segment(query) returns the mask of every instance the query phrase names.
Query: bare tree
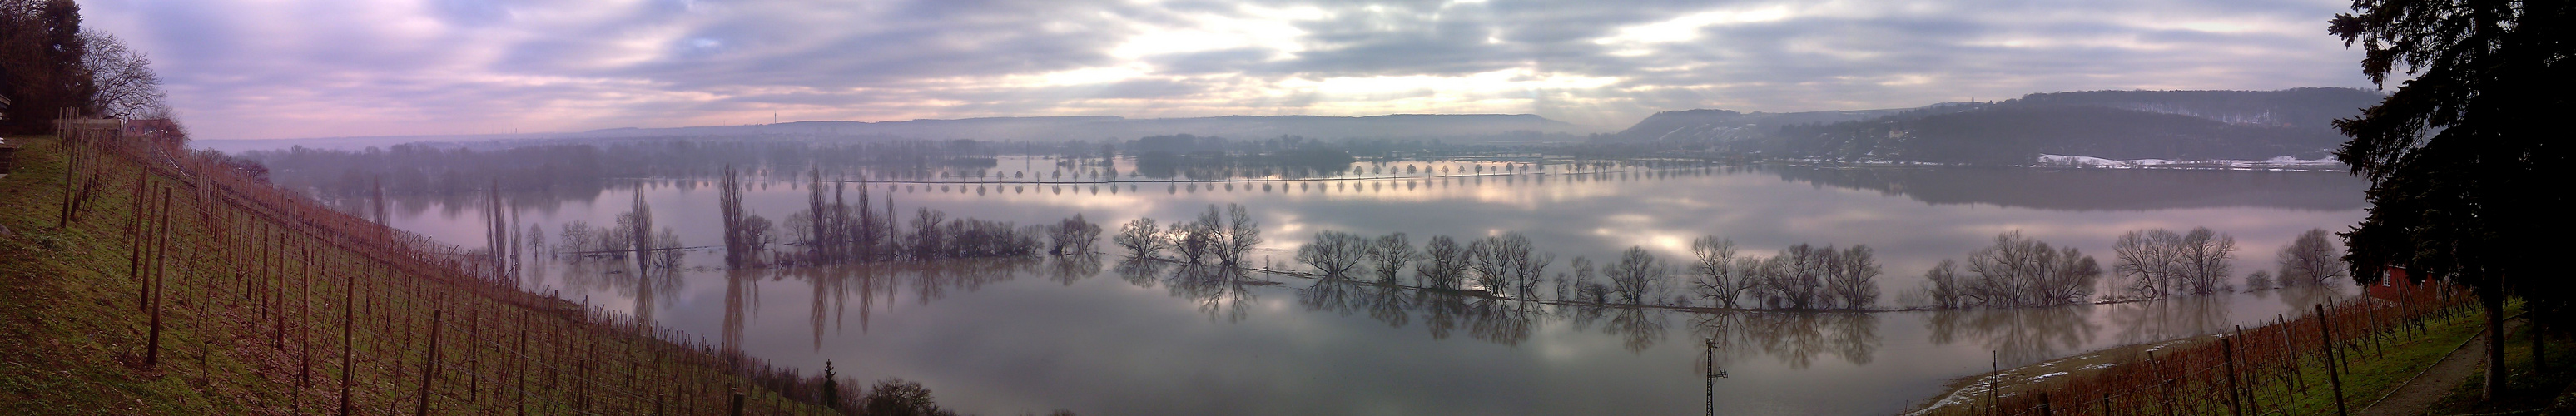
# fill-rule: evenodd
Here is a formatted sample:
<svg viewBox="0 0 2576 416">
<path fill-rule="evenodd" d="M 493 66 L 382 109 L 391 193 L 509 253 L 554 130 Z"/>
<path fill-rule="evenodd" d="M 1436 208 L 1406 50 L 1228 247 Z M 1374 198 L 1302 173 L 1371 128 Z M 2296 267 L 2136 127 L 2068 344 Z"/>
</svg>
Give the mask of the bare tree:
<svg viewBox="0 0 2576 416">
<path fill-rule="evenodd" d="M 1926 271 L 1925 276 L 1924 291 L 1933 307 L 1941 309 L 1952 309 L 1961 308 L 1975 303 L 1971 293 L 1966 288 L 1966 282 L 1961 281 L 1959 269 L 1955 260 L 1943 259 L 1934 267 Z"/>
<path fill-rule="evenodd" d="M 1865 245 L 1855 245 L 1841 251 L 1830 258 L 1825 283 L 1826 298 L 1833 307 L 1852 309 L 1874 306 L 1880 294 L 1880 290 L 1874 279 L 1882 273 L 1882 269 L 1874 262 L 1873 250 Z M 1831 252 L 1832 248 L 1827 246 L 1826 251 Z"/>
<path fill-rule="evenodd" d="M 1202 214 L 1195 222 L 1172 224 L 1174 247 L 1185 261 L 1198 264 L 1202 258 L 1220 250 L 1223 243 L 1221 233 L 1222 218 L 1214 205 L 1210 205 L 1208 211 Z"/>
<path fill-rule="evenodd" d="M 1050 240 L 1048 253 L 1054 255 L 1068 255 L 1084 253 L 1090 253 L 1101 231 L 1100 227 L 1087 221 L 1081 214 L 1075 215 L 1046 230 Z"/>
<path fill-rule="evenodd" d="M 1457 289 L 1471 259 L 1471 255 L 1466 248 L 1450 237 L 1445 235 L 1434 237 L 1425 244 L 1423 261 L 1416 266 L 1416 278 L 1423 287 L 1439 289 Z"/>
<path fill-rule="evenodd" d="M 1807 309 L 1814 308 L 1825 302 L 1823 298 L 1823 280 L 1837 252 L 1829 247 L 1818 247 L 1802 243 L 1788 247 L 1765 263 L 1766 283 L 1785 307 L 1792 309 Z"/>
<path fill-rule="evenodd" d="M 1502 235 L 1484 238 L 1470 244 L 1468 251 L 1471 255 L 1470 267 L 1475 273 L 1476 283 L 1496 295 L 1528 295 L 1548 265 L 1553 262 L 1554 255 L 1536 253 L 1533 244 L 1522 233 L 1510 232 Z"/>
<path fill-rule="evenodd" d="M 1295 257 L 1297 261 L 1308 264 L 1329 279 L 1346 279 L 1360 265 L 1370 246 L 1369 240 L 1354 234 L 1336 231 L 1323 231 L 1317 233 L 1314 241 L 1300 247 Z"/>
<path fill-rule="evenodd" d="M 1241 266 L 1243 257 L 1252 249 L 1262 242 L 1258 225 L 1244 206 L 1237 204 L 1228 204 L 1225 225 L 1222 234 L 1222 242 L 1217 253 L 1222 264 L 1231 267 Z M 1211 212 L 1216 208 L 1211 204 Z"/>
<path fill-rule="evenodd" d="M 2278 256 L 2280 263 L 2279 281 L 2282 286 L 2321 284 L 2335 279 L 2350 278 L 2349 266 L 2344 260 L 2339 246 L 2329 240 L 2331 234 L 2321 229 L 2313 229 L 2303 233 L 2290 244 L 2281 248 Z"/>
<path fill-rule="evenodd" d="M 1972 252 L 1966 264 L 1966 275 L 1953 275 L 1966 278 L 1958 288 L 1962 299 L 1975 306 L 2000 307 L 2024 307 L 2061 305 L 2083 302 L 2090 296 L 2101 271 L 2096 261 L 2073 247 L 2056 249 L 2043 242 L 2022 236 L 2018 231 L 1998 234 L 1995 244 Z"/>
<path fill-rule="evenodd" d="M 1380 237 L 1368 247 L 1366 254 L 1378 276 L 1379 282 L 1391 284 L 1395 283 L 1407 264 L 1425 256 L 1411 245 L 1405 233 L 1399 232 Z"/>
<path fill-rule="evenodd" d="M 1139 218 L 1123 225 L 1118 234 L 1112 238 L 1113 242 L 1130 250 L 1132 258 L 1150 258 L 1155 256 L 1169 244 L 1162 236 L 1163 231 L 1152 218 Z"/>
<path fill-rule="evenodd" d="M 1573 277 L 1573 295 L 1569 299 L 1596 304 L 1606 303 L 1609 295 L 1609 288 L 1597 280 L 1595 268 L 1592 261 L 1585 257 L 1577 256 L 1569 263 Z"/>
<path fill-rule="evenodd" d="M 1712 299 L 1718 307 L 1737 308 L 1737 297 L 1745 288 L 1745 283 L 1734 267 L 1736 251 L 1733 241 L 1711 236 L 1703 236 L 1693 241 L 1692 250 L 1696 260 L 1690 268 L 1697 275 L 1693 288 L 1695 294 Z"/>
<path fill-rule="evenodd" d="M 2231 270 L 2233 254 L 2237 249 L 2233 237 L 2222 233 L 2217 233 L 2200 226 L 2183 235 L 2182 267 L 2184 283 L 2183 289 L 2194 294 L 2208 294 L 2228 291 L 2227 282 L 2232 274 Z"/>
<path fill-rule="evenodd" d="M 2270 271 L 2264 270 L 2256 270 L 2246 277 L 2246 285 L 2245 289 L 2249 291 L 2271 289 L 2275 287 L 2275 280 Z"/>
<path fill-rule="evenodd" d="M 904 246 L 910 250 L 913 260 L 931 260 L 949 257 L 943 226 L 946 222 L 943 212 L 924 207 L 918 209 L 912 224 L 913 230 Z"/>
<path fill-rule="evenodd" d="M 2117 275 L 2127 281 L 2127 288 L 2131 293 L 2150 298 L 2158 298 L 2175 291 L 2179 284 L 2182 236 L 2168 229 L 2131 230 L 2116 239 L 2114 247 L 2115 257 L 2114 270 Z"/>
<path fill-rule="evenodd" d="M 1620 260 L 1607 268 L 1604 273 L 1610 281 L 1613 292 L 1626 304 L 1644 304 L 1644 300 L 1653 294 L 1657 286 L 1662 284 L 1666 270 L 1651 253 L 1637 246 L 1633 246 L 1623 252 Z"/>
<path fill-rule="evenodd" d="M 2128 281 L 2128 290 L 2137 295 L 2152 298 L 2173 294 L 2207 294 L 2227 291 L 2235 243 L 2231 236 L 2200 227 L 2183 234 L 2164 229 L 2136 230 L 2123 234 L 2115 243 L 2116 260 L 2113 271 Z"/>
<path fill-rule="evenodd" d="M 95 86 L 91 99 L 103 118 L 165 119 L 171 117 L 171 112 L 166 103 L 166 94 L 160 87 L 161 80 L 149 66 L 151 62 L 143 52 L 130 49 L 121 39 L 113 35 L 85 29 L 79 34 L 89 50 L 82 57 L 81 67 L 90 75 Z"/>
</svg>

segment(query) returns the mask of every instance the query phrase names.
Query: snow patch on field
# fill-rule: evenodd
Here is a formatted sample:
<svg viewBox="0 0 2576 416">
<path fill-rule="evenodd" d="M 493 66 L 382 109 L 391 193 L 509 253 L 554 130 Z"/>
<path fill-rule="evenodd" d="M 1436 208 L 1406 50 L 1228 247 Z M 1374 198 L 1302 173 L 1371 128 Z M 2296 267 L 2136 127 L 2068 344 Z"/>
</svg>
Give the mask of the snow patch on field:
<svg viewBox="0 0 2576 416">
<path fill-rule="evenodd" d="M 2114 160 L 2095 157 L 2043 154 L 2035 161 L 2038 166 L 2097 167 L 2108 168 L 2207 168 L 2241 170 L 2298 170 L 2331 169 L 2343 167 L 2341 162 L 2331 158 L 2310 160 L 2286 156 L 2275 157 L 2263 160 L 2208 160 L 2180 161 L 2164 159 L 2148 159 Z"/>
</svg>

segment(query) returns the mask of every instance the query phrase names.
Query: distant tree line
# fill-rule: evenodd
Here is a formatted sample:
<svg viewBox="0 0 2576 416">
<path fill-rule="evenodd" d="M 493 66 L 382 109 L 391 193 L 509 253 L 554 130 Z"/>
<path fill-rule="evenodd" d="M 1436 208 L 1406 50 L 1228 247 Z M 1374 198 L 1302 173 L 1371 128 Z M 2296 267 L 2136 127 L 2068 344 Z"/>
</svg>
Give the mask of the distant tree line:
<svg viewBox="0 0 2576 416">
<path fill-rule="evenodd" d="M 1777 257 L 1738 257 L 1731 241 L 1705 236 L 1692 244 L 1696 262 L 1687 266 L 1692 276 L 1688 282 L 1677 281 L 1676 267 L 1641 247 L 1632 246 L 1606 265 L 1578 255 L 1563 270 L 1552 275 L 1547 272 L 1558 256 L 1537 251 L 1529 239 L 1516 232 L 1464 241 L 1447 236 L 1433 236 L 1417 250 L 1403 232 L 1372 238 L 1340 231 L 1322 231 L 1296 251 L 1296 259 L 1326 279 L 1354 280 L 1365 277 L 1381 285 L 1400 285 L 1405 271 L 1412 271 L 1411 284 L 1427 290 L 1483 292 L 1492 296 L 1540 300 L 1544 289 L 1558 301 L 1629 305 L 1696 306 L 1695 298 L 1708 300 L 1705 305 L 1722 308 L 1820 309 L 1863 309 L 1875 307 L 1881 294 L 1875 279 L 1882 274 L 1868 246 L 1858 244 L 1846 249 L 1799 244 L 1783 250 Z M 1140 254 L 1152 250 L 1128 242 L 1150 242 L 1151 219 L 1141 219 L 1129 225 L 1118 241 Z M 1681 284 L 1689 284 L 1690 296 L 1675 294 Z M 1739 302 L 1749 297 L 1754 303 Z"/>
<path fill-rule="evenodd" d="M 2234 237 L 2202 227 L 2182 232 L 2160 229 L 2132 230 L 2114 241 L 2115 260 L 2110 270 L 2103 269 L 2097 260 L 2073 247 L 2054 247 L 2014 231 L 1996 235 L 1994 244 L 1972 252 L 1965 263 L 1947 258 L 1925 273 L 1925 286 L 1904 296 L 1906 302 L 1941 309 L 1992 307 L 2039 307 L 2103 301 L 2145 300 L 2227 293 L 2239 290 L 2232 281 L 2236 248 Z M 2280 249 L 2278 271 L 2260 270 L 2245 276 L 2245 290 L 2260 290 L 2283 286 L 2318 285 L 2349 277 L 2339 248 L 2328 240 L 2330 234 L 2321 229 L 2311 229 Z M 2121 280 L 2111 285 L 2115 293 L 2096 298 L 2096 288 L 2106 271 Z"/>
</svg>

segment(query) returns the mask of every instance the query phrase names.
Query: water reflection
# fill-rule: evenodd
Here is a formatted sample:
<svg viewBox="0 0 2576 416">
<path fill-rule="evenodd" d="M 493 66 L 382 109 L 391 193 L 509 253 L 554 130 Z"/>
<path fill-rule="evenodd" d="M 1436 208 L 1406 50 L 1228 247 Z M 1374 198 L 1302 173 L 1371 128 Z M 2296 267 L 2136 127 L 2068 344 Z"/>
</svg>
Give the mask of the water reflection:
<svg viewBox="0 0 2576 416">
<path fill-rule="evenodd" d="M 1900 195 L 1931 204 L 1981 204 L 2053 210 L 2148 210 L 2220 207 L 2259 207 L 2310 210 L 2353 210 L 2365 207 L 2362 192 L 2368 184 L 2348 174 L 2339 172 L 2270 172 L 2104 169 L 1949 168 L 1850 168 L 1795 166 L 1763 166 L 1758 169 L 1778 175 L 1782 180 Z"/>
<path fill-rule="evenodd" d="M 1243 269 L 1200 264 L 1181 264 L 1172 268 L 1172 272 L 1162 282 L 1172 296 L 1192 301 L 1200 312 L 1206 314 L 1211 321 L 1223 316 L 1227 322 L 1240 322 L 1249 316 L 1250 307 L 1257 296 L 1248 289 L 1250 285 L 1268 283 L 1250 279 Z"/>
<path fill-rule="evenodd" d="M 1931 341 L 1936 344 L 1970 343 L 1995 353 L 2003 366 L 2015 366 L 2063 356 L 2091 344 L 2101 326 L 2086 318 L 2096 306 L 2090 304 L 2064 307 L 1981 310 L 1947 310 L 1931 312 L 1926 324 L 1931 332 Z"/>
<path fill-rule="evenodd" d="M 680 268 L 657 267 L 638 272 L 635 263 L 616 259 L 596 259 L 582 258 L 564 262 L 562 276 L 563 288 L 578 292 L 608 293 L 635 300 L 633 313 L 637 319 L 647 323 L 653 323 L 657 309 L 669 305 L 661 298 L 662 294 L 678 292 L 684 288 Z"/>
<path fill-rule="evenodd" d="M 2184 296 L 2178 298 L 2155 302 L 2133 302 L 2101 306 L 2112 327 L 2118 328 L 2115 341 L 2122 344 L 2141 343 L 2222 332 L 2233 327 L 2232 312 L 2226 303 L 2229 297 L 2217 296 Z"/>
<path fill-rule="evenodd" d="M 1881 317 L 1874 313 L 1831 312 L 1827 313 L 1730 311 L 1692 315 L 1693 336 L 1715 343 L 1721 362 L 1734 362 L 1766 356 L 1793 369 L 1804 369 L 1815 364 L 1819 357 L 1830 356 L 1852 364 L 1872 363 L 1882 343 L 1879 327 Z"/>
<path fill-rule="evenodd" d="M 2271 318 L 2278 310 L 2303 311 L 2336 291 L 2294 288 L 2169 305 L 2121 304 L 2047 310 L 1855 313 L 1723 312 L 1641 309 L 1516 300 L 1351 281 L 1321 281 L 1111 256 L 736 270 L 684 269 L 678 279 L 631 275 L 631 260 L 544 264 L 531 285 L 561 285 L 569 297 L 630 301 L 668 326 L 723 337 L 724 348 L 797 366 L 837 359 L 851 372 L 926 380 L 982 414 L 1020 413 L 1019 403 L 1039 403 L 1089 413 L 1204 413 L 1257 406 L 1279 414 L 1365 414 L 1367 409 L 1282 404 L 1347 403 L 1364 396 L 1418 413 L 1516 413 L 1479 406 L 1498 402 L 1535 409 L 1519 413 L 1585 413 L 1612 397 L 1644 414 L 1699 410 L 1702 391 L 1696 376 L 1701 338 L 1717 338 L 1719 358 L 1737 377 L 1719 382 L 1719 401 L 1773 403 L 1747 412 L 1852 414 L 1895 412 L 1951 377 L 1982 371 L 1990 349 L 2018 364 L 2134 341 L 2198 333 Z M 2278 181 L 2261 196 L 2184 198 L 2180 202 L 2068 205 L 2004 189 L 1994 196 L 1972 188 L 2056 187 L 1971 175 L 1891 169 L 1970 184 L 1930 184 L 1896 180 L 1865 186 L 1779 175 L 1768 167 L 1481 177 L 1226 183 L 1045 184 L 1020 194 L 1017 184 L 899 184 L 919 192 L 899 198 L 900 210 L 927 207 L 961 215 L 1043 225 L 1077 212 L 1108 224 L 1141 217 L 1186 218 L 1213 202 L 1254 205 L 1276 237 L 1264 250 L 1283 252 L 1317 229 L 1479 237 L 1495 230 L 1521 232 L 1568 259 L 1641 243 L 1669 260 L 1687 254 L 1681 246 L 1653 244 L 1713 233 L 1749 246 L 1778 247 L 1801 242 L 1867 243 L 1880 251 L 1890 271 L 1881 282 L 1891 292 L 1915 286 L 1919 270 L 1983 244 L 2000 230 L 2019 229 L 2095 251 L 2129 228 L 2213 226 L 2245 238 L 2244 247 L 2273 247 L 2284 241 L 2255 241 L 2360 218 L 2361 211 L 2311 212 L 2299 180 Z M 477 241 L 480 215 L 435 218 L 446 207 L 478 208 L 468 200 L 431 203 L 399 224 L 446 241 Z M 566 204 L 559 213 L 530 212 L 531 224 L 606 223 L 627 205 L 618 192 L 612 200 Z M 779 182 L 773 191 L 746 193 L 748 206 L 775 219 L 807 202 L 794 182 Z M 668 212 L 714 212 L 712 198 L 651 184 L 645 198 Z M 693 246 L 719 245 L 717 221 L 668 221 Z M 1281 380 L 1384 380 L 1351 384 L 1280 385 Z M 1191 393 L 1194 407 L 1161 407 L 1172 392 Z M 2121 212 L 2158 206 L 2269 207 Z M 2249 250 L 2240 265 L 2270 264 L 2267 250 Z M 2272 172 L 2224 172 L 2243 177 L 2218 183 L 2253 183 Z M 1421 387 L 1459 378 L 1479 380 L 1450 390 Z M 1170 346 L 1144 358 L 1129 353 L 1134 345 Z M 2143 172 L 2156 175 L 2199 175 L 2203 172 Z M 1688 398 L 1669 403 L 1631 397 Z M 1846 189 L 1892 190 L 1888 196 Z"/>
</svg>

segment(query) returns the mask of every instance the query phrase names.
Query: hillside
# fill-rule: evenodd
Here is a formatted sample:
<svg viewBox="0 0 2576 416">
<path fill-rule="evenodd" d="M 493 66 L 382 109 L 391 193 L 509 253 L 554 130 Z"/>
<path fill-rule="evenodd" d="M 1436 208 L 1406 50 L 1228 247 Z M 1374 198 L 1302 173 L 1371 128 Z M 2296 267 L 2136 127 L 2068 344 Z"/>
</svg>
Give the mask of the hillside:
<svg viewBox="0 0 2576 416">
<path fill-rule="evenodd" d="M 68 140 L 39 136 L 10 137 L 17 150 L 12 171 L 0 183 L 0 299 L 0 414 L 261 414 L 420 413 L 447 414 L 643 414 L 673 411 L 711 415 L 742 408 L 758 414 L 821 414 L 819 379 L 772 366 L 604 309 L 517 289 L 470 252 L 322 208 L 299 195 L 243 177 L 207 155 L 91 129 Z"/>
<path fill-rule="evenodd" d="M 1787 113 L 1743 113 L 1727 110 L 1700 109 L 1694 110 L 1669 111 L 1657 113 L 1622 131 L 1610 135 L 1611 140 L 1626 142 L 1680 141 L 1728 141 L 1769 136 L 1781 126 L 1804 124 L 1821 124 L 1866 119 L 1893 114 L 1905 110 L 1860 110 Z"/>
</svg>

